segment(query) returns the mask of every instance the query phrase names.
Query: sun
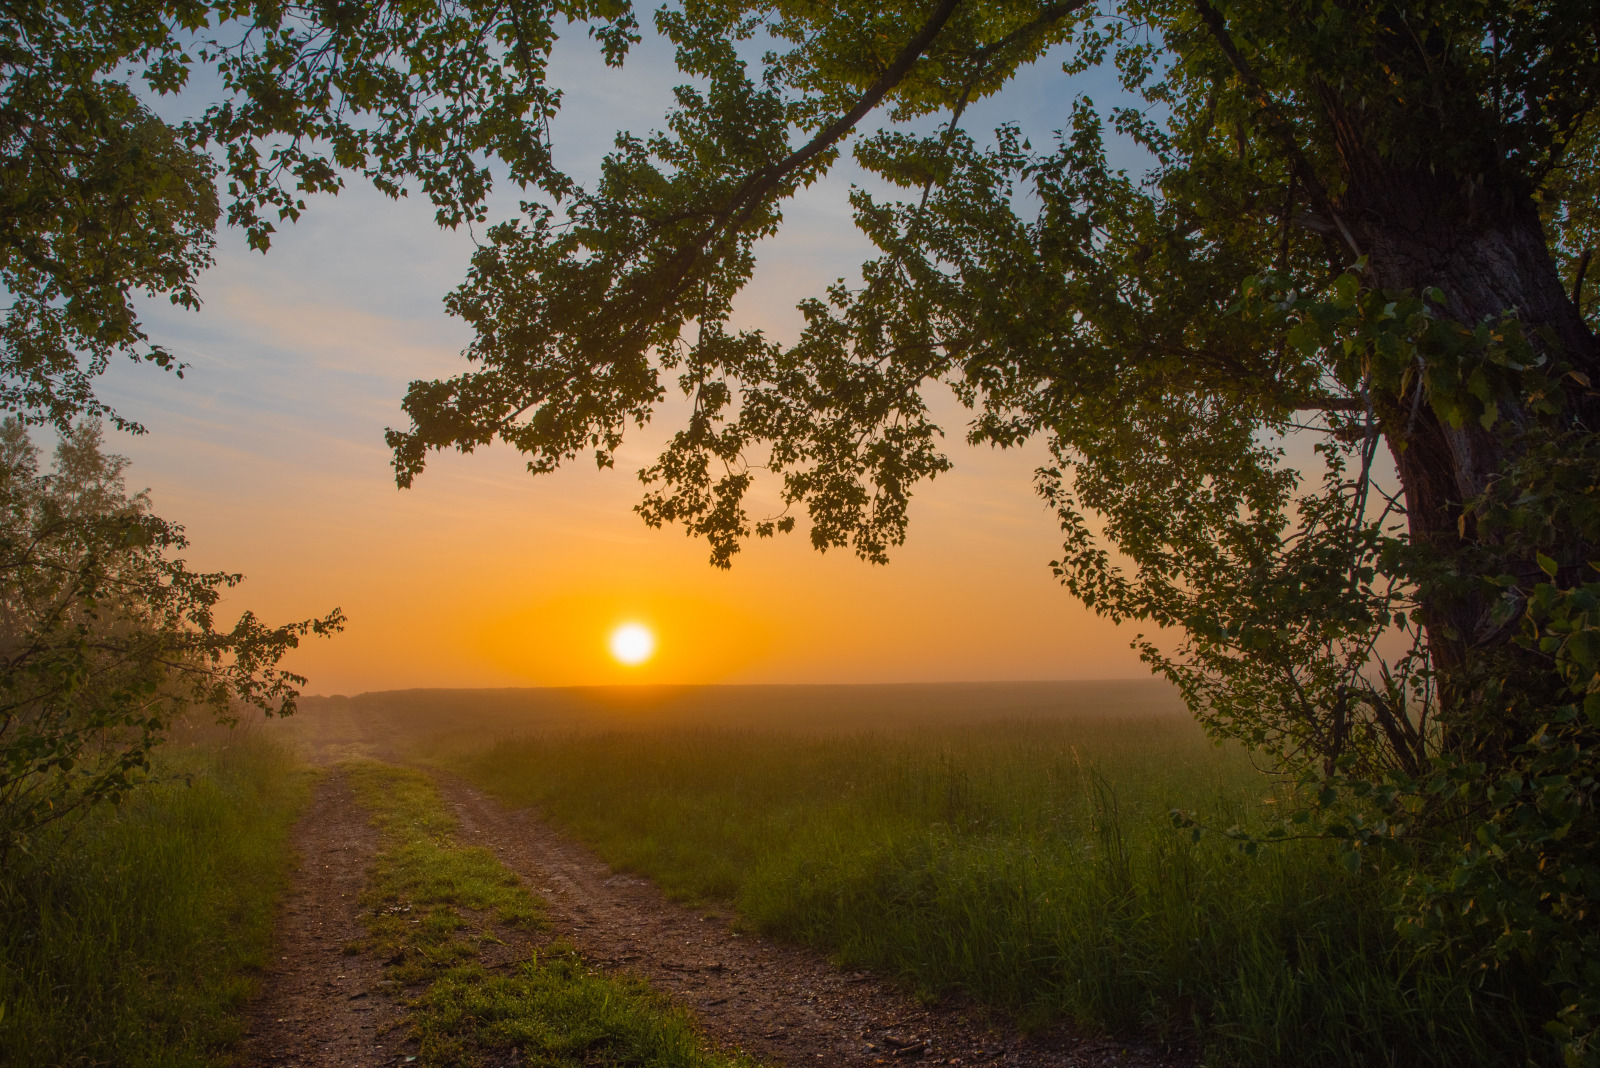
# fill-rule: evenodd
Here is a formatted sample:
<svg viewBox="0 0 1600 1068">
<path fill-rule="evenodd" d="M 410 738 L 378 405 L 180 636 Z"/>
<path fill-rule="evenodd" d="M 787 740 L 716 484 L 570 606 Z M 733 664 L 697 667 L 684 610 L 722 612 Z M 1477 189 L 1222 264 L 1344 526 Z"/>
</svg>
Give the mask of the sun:
<svg viewBox="0 0 1600 1068">
<path fill-rule="evenodd" d="M 622 664 L 632 666 L 640 664 L 652 657 L 655 650 L 656 639 L 651 630 L 639 623 L 626 623 L 613 630 L 609 637 L 608 644 L 612 656 Z"/>
</svg>

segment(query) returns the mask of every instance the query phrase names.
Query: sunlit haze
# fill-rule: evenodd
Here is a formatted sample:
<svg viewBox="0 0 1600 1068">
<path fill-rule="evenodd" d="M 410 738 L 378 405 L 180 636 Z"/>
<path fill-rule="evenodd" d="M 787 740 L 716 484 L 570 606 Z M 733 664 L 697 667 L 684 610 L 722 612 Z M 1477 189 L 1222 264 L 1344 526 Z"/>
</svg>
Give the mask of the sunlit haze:
<svg viewBox="0 0 1600 1068">
<path fill-rule="evenodd" d="M 1139 678 L 1147 673 L 1128 646 L 1137 631 L 1099 620 L 1053 581 L 1048 563 L 1061 551 L 1057 522 L 1032 488 L 1033 472 L 1048 460 L 1042 447 L 1005 452 L 964 445 L 967 413 L 947 397 L 935 398 L 956 470 L 915 491 L 908 542 L 876 568 L 845 552 L 816 553 L 803 533 L 750 544 L 727 572 L 709 567 L 707 546 L 675 529 L 648 529 L 632 511 L 642 492 L 634 473 L 651 462 L 681 417 L 681 404 L 629 438 L 611 470 L 580 461 L 552 476 L 530 477 L 518 456 L 502 447 L 436 457 L 409 492 L 396 489 L 382 432 L 406 422 L 398 404 L 409 380 L 459 374 L 468 330 L 443 312 L 442 299 L 465 275 L 474 235 L 438 230 L 420 197 L 391 202 L 354 178 L 341 196 L 314 198 L 299 223 L 281 226 L 266 257 L 247 251 L 238 231 L 221 235 L 217 266 L 202 279 L 203 310 L 195 315 L 153 301 L 145 306 L 151 333 L 191 364 L 182 382 L 151 368 L 114 367 L 105 394 L 151 432 L 140 439 L 112 433 L 108 446 L 133 458 L 133 483 L 151 488 L 157 512 L 188 526 L 191 565 L 246 573 L 226 605 L 280 622 L 343 607 L 350 621 L 342 636 L 306 645 L 287 661 L 320 694 L 419 686 L 507 686 L 630 683 L 776 683 Z M 847 189 L 864 174 L 846 165 L 786 207 L 783 234 L 759 246 L 760 269 L 738 304 L 735 322 L 792 342 L 802 321 L 793 305 L 841 276 L 854 277 L 870 250 L 850 223 Z M 559 161 L 586 178 L 618 128 L 652 128 L 676 78 L 667 49 L 646 42 L 621 74 L 609 73 L 573 39 L 552 72 L 568 94 L 554 132 Z M 1069 79 L 1047 58 L 1001 99 L 969 110 L 975 132 L 1014 116 L 1045 132 L 1064 123 L 1073 92 L 1092 91 L 1102 106 L 1115 101 L 1113 87 Z M 648 618 L 660 642 L 654 656 L 630 667 L 608 647 L 611 627 Z M 515 211 L 515 196 L 499 191 L 490 218 Z M 767 485 L 751 512 L 780 510 Z"/>
</svg>

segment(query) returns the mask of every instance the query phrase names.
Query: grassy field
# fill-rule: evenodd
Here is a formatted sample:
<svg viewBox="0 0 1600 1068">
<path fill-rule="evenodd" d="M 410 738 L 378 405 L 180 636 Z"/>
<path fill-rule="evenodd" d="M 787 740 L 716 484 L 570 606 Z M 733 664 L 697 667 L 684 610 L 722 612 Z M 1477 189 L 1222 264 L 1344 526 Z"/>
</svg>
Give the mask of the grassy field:
<svg viewBox="0 0 1600 1068">
<path fill-rule="evenodd" d="M 410 1006 L 410 1020 L 420 1043 L 421 1065 L 460 1068 L 520 1053 L 517 1062 L 559 1068 L 761 1068 L 745 1055 L 713 1048 L 701 1035 L 691 1015 L 637 980 L 593 973 L 570 947 L 558 942 L 547 945 L 509 972 L 491 973 L 479 963 L 480 947 L 508 932 L 542 928 L 542 904 L 486 849 L 462 845 L 454 839 L 455 823 L 428 777 L 418 771 L 359 761 L 346 766 L 362 803 L 372 812 L 385 839 L 364 898 L 369 936 L 361 950 L 391 961 L 387 977 L 402 985 L 427 984 Z"/>
<path fill-rule="evenodd" d="M 237 1013 L 255 986 L 250 974 L 261 966 L 270 943 L 273 905 L 287 877 L 289 828 L 306 796 L 307 777 L 283 748 L 258 736 L 241 735 L 224 742 L 166 748 L 156 772 L 166 781 L 139 791 L 119 809 L 97 810 L 70 835 L 59 835 L 31 860 L 22 858 L 0 876 L 0 1063 L 18 1065 L 182 1066 L 218 1064 L 241 1028 Z"/>
<path fill-rule="evenodd" d="M 1196 843 L 1170 826 L 1169 809 L 1189 808 L 1217 827 L 1259 821 L 1278 799 L 1241 753 L 1215 748 L 1181 715 L 1093 713 L 1051 719 L 831 733 L 693 728 L 539 734 L 459 752 L 452 764 L 507 802 L 531 806 L 594 846 L 614 865 L 647 874 L 679 897 L 731 900 L 746 925 L 824 948 L 848 966 L 885 970 L 928 996 L 957 989 L 1016 1013 L 1026 1025 L 1067 1018 L 1116 1032 L 1140 1031 L 1195 1042 L 1212 1065 L 1502 1065 L 1546 1058 L 1542 1037 L 1523 1033 L 1516 1005 L 1489 975 L 1475 986 L 1459 981 L 1438 961 L 1419 960 L 1396 936 L 1383 906 L 1387 886 L 1380 872 L 1349 873 L 1324 844 L 1299 841 L 1247 857 L 1217 838 Z"/>
</svg>

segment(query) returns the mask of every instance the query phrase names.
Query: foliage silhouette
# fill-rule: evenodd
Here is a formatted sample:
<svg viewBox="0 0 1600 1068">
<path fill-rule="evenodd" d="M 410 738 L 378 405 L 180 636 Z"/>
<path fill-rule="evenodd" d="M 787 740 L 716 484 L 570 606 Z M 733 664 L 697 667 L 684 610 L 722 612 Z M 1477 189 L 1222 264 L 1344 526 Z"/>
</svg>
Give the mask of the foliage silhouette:
<svg viewBox="0 0 1600 1068">
<path fill-rule="evenodd" d="M 129 495 L 124 485 L 125 458 L 103 454 L 98 426 L 84 422 L 59 442 L 52 473 L 39 473 L 36 450 L 18 419 L 0 426 L 0 858 L 29 846 L 43 828 L 105 801 L 117 801 L 144 779 L 154 752 L 175 720 L 190 710 L 207 712 L 221 722 L 234 722 L 244 706 L 279 715 L 292 714 L 301 677 L 278 668 L 278 662 L 303 636 L 340 630 L 342 614 L 271 628 L 246 611 L 230 629 L 218 627 L 214 612 L 219 598 L 242 579 L 236 574 L 193 572 L 173 554 L 187 546 L 182 528 L 152 515 L 145 493 Z"/>
</svg>

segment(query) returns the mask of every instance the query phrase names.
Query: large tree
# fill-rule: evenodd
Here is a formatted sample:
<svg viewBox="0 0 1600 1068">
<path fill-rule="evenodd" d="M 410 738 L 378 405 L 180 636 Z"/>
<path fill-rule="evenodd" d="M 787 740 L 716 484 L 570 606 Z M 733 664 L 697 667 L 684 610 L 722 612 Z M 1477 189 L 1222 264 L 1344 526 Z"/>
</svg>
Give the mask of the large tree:
<svg viewBox="0 0 1600 1068">
<path fill-rule="evenodd" d="M 1446 580 L 1468 551 L 1505 538 L 1478 530 L 1484 494 L 1537 444 L 1576 456 L 1595 421 L 1600 355 L 1583 291 L 1596 225 L 1600 10 L 1593 2 L 1392 4 L 962 4 L 884 6 L 689 4 L 656 16 L 690 76 L 661 134 L 620 137 L 593 189 L 546 183 L 563 196 L 493 230 L 450 308 L 476 328 L 468 373 L 412 386 L 405 403 L 414 425 L 390 436 L 402 485 L 420 473 L 429 450 L 508 441 L 542 472 L 591 449 L 607 465 L 628 422 L 648 420 L 674 376 L 694 412 L 646 478 L 645 520 L 686 523 L 725 566 L 745 535 L 792 530 L 796 516 L 748 517 L 743 501 L 759 469 L 781 474 L 784 502 L 807 513 L 811 540 L 878 560 L 903 537 L 911 485 L 946 466 L 924 392 L 941 381 L 977 411 L 969 436 L 1005 445 L 1042 434 L 1061 461 L 1042 480 L 1070 535 L 1062 577 L 1101 611 L 1185 627 L 1192 644 L 1180 660 L 1147 648 L 1212 713 L 1240 711 L 1239 731 L 1332 761 L 1370 740 L 1364 759 L 1416 771 L 1440 746 L 1476 756 L 1506 750 L 1530 725 L 1519 712 L 1481 722 L 1482 659 L 1509 647 L 1538 554 L 1494 570 L 1519 584 L 1511 594 Z M 858 162 L 911 193 L 900 201 L 853 193 L 859 226 L 881 250 L 856 287 L 841 285 L 800 304 L 809 325 L 794 346 L 727 327 L 732 300 L 754 270 L 754 243 L 781 226 L 784 199 L 826 172 L 851 138 Z M 1101 114 L 1085 99 L 1062 99 L 1058 142 L 1037 150 L 1011 128 L 976 139 L 959 126 L 965 107 L 1044 55 L 1065 55 L 1069 72 L 1111 62 L 1146 104 L 1108 117 L 1157 160 L 1142 177 L 1107 167 Z M 1397 599 L 1414 601 L 1427 691 L 1421 713 L 1370 664 Z M 1317 506 L 1271 440 L 1296 427 L 1325 435 L 1331 474 Z M 1584 577 L 1590 543 L 1569 529 L 1550 542 L 1566 583 Z M 1402 492 L 1384 501 L 1371 479 L 1378 447 L 1388 448 Z M 1278 723 L 1229 699 L 1266 686 L 1287 713 Z M 1334 599 L 1311 614 L 1284 586 Z M 891 121 L 875 132 L 857 131 L 875 108 Z M 753 65 L 754 38 L 775 46 Z"/>
<path fill-rule="evenodd" d="M 465 373 L 412 386 L 405 403 L 413 425 L 390 435 L 402 486 L 418 476 L 430 450 L 508 442 L 542 472 L 590 451 L 606 466 L 630 422 L 644 423 L 674 385 L 693 405 L 646 480 L 645 521 L 685 524 L 725 567 L 746 537 L 806 528 L 817 547 L 847 546 L 876 562 L 903 538 L 913 484 L 946 468 L 926 391 L 944 385 L 975 411 L 967 436 L 1005 446 L 1043 436 L 1058 461 L 1039 476 L 1068 536 L 1057 574 L 1081 598 L 1112 617 L 1148 620 L 1181 636 L 1142 644 L 1215 733 L 1240 738 L 1315 781 L 1306 828 L 1413 856 L 1411 927 L 1478 946 L 1482 963 L 1533 960 L 1560 993 L 1569 1056 L 1586 1058 L 1600 993 L 1592 904 L 1600 869 L 1594 806 L 1600 667 L 1593 560 L 1600 559 L 1597 305 L 1585 288 L 1600 194 L 1600 6 L 1589 0 L 1506 2 L 967 3 L 685 5 L 656 14 L 688 76 L 661 133 L 620 136 L 598 179 L 493 229 L 449 307 L 476 329 Z M 852 192 L 857 224 L 881 252 L 860 276 L 800 302 L 807 327 L 792 346 L 728 325 L 735 296 L 755 271 L 755 242 L 779 230 L 785 200 L 826 173 L 848 146 L 861 166 L 908 192 L 897 199 Z M 1144 106 L 1101 113 L 1086 99 L 1063 96 L 1056 141 L 1036 148 L 1013 127 L 974 135 L 960 124 L 967 105 L 1043 57 L 1064 57 L 1069 73 L 1111 63 Z M 1112 170 L 1103 143 L 1108 123 L 1154 158 L 1143 176 Z M 749 516 L 746 496 L 762 471 L 781 478 L 782 515 Z M 1322 471 L 1287 466 L 1280 443 L 1291 431 L 1316 437 Z M 1385 449 L 1398 483 L 1377 477 Z"/>
<path fill-rule="evenodd" d="M 911 489 L 947 466 L 927 391 L 948 387 L 973 410 L 970 438 L 1005 445 L 1042 437 L 1056 458 L 1039 478 L 1067 533 L 1060 578 L 1099 611 L 1164 627 L 1144 655 L 1179 683 L 1203 722 L 1309 777 L 1306 831 L 1411 853 L 1410 924 L 1475 947 L 1483 964 L 1525 959 L 1546 968 L 1571 1057 L 1586 1058 L 1600 1011 L 1596 773 L 1600 725 L 1600 552 L 1599 311 L 1587 270 L 1600 232 L 1600 6 L 1593 0 L 1174 0 L 1167 2 L 676 3 L 654 15 L 686 78 L 661 132 L 622 135 L 589 187 L 555 169 L 546 131 L 561 98 L 544 74 L 564 21 L 586 26 L 615 64 L 638 37 L 633 9 L 619 0 L 542 5 L 515 0 L 285 4 L 120 1 L 6 8 L 0 134 L 8 149 L 5 284 L 17 296 L 0 360 L 14 410 L 59 421 L 92 402 L 92 374 L 115 349 L 148 354 L 125 296 L 136 285 L 188 302 L 211 235 L 210 166 L 227 171 L 226 212 L 264 249 L 273 223 L 356 171 L 395 196 L 410 186 L 431 196 L 445 225 L 482 218 L 493 158 L 529 198 L 523 217 L 494 226 L 448 306 L 476 331 L 462 375 L 410 387 L 410 427 L 390 433 L 400 484 L 411 484 L 432 451 L 508 442 L 540 473 L 587 453 L 608 465 L 630 424 L 646 422 L 675 387 L 693 406 L 645 478 L 644 520 L 686 525 L 726 566 L 745 538 L 806 529 L 813 543 L 880 560 L 904 537 Z M 800 301 L 807 327 L 794 345 L 730 326 L 731 308 L 790 197 L 828 172 L 846 151 L 905 195 L 850 194 L 859 226 L 880 251 L 858 279 Z M 1142 105 L 1105 112 L 1065 94 L 1051 143 L 962 126 L 967 107 L 1047 57 L 1075 73 L 1110 64 Z M 213 107 L 179 127 L 157 122 L 121 81 L 135 71 L 152 93 L 179 88 L 194 64 L 210 64 L 222 86 Z M 1129 176 L 1106 163 L 1107 126 L 1149 151 L 1150 171 Z M 783 512 L 750 516 L 746 497 L 762 472 L 777 477 Z M 1321 469 L 1287 465 L 1281 442 L 1292 432 L 1315 438 Z"/>
<path fill-rule="evenodd" d="M 1343 517 L 1364 525 L 1374 446 L 1385 444 L 1398 471 L 1410 544 L 1448 557 L 1476 540 L 1473 503 L 1527 446 L 1526 432 L 1583 433 L 1593 423 L 1600 348 L 1580 306 L 1594 219 L 1600 20 L 1593 2 L 1405 7 L 1393 4 L 960 4 L 880 6 L 692 4 L 657 15 L 694 84 L 683 88 L 663 134 L 621 137 L 594 189 L 560 185 L 564 198 L 494 230 L 450 307 L 475 327 L 470 373 L 411 387 L 411 429 L 390 435 L 402 485 L 419 473 L 429 450 L 506 440 L 544 471 L 591 448 L 607 464 L 628 422 L 649 419 L 671 376 L 694 404 L 692 418 L 647 477 L 646 520 L 687 523 L 725 566 L 744 536 L 791 529 L 793 515 L 751 520 L 742 504 L 759 468 L 782 474 L 784 500 L 809 512 L 811 540 L 878 560 L 903 536 L 910 486 L 945 466 L 923 391 L 942 381 L 979 412 L 971 436 L 1004 444 L 1043 434 L 1062 460 L 1046 484 L 1072 536 L 1062 572 L 1073 589 L 1107 612 L 1185 625 L 1205 642 L 1215 571 L 1278 552 L 1295 482 L 1263 435 L 1309 421 L 1355 458 L 1359 484 Z M 897 122 L 948 114 L 933 134 L 891 124 L 853 142 L 858 162 L 913 193 L 903 202 L 853 194 L 859 225 L 882 251 L 855 288 L 838 287 L 802 303 L 809 328 L 792 347 L 726 326 L 733 298 L 754 270 L 753 243 L 780 227 L 783 200 L 824 173 L 875 107 Z M 1073 71 L 1112 61 L 1148 106 L 1111 117 L 1159 161 L 1141 178 L 1107 169 L 1100 116 L 1086 101 L 1062 99 L 1060 142 L 1038 151 L 1010 130 L 975 140 L 958 125 L 965 105 L 1061 44 Z M 1474 653 L 1509 639 L 1506 621 L 1482 595 L 1435 586 L 1418 605 L 1440 711 L 1449 719 L 1467 697 Z M 1421 734 L 1388 744 L 1396 761 L 1414 767 L 1426 750 Z M 1344 679 L 1379 716 L 1396 718 L 1358 671 Z M 752 71 L 741 43 L 760 34 L 779 45 Z M 1562 563 L 1576 574 L 1588 557 L 1574 541 Z M 1329 285 L 1352 268 L 1354 289 Z M 1107 543 L 1133 565 L 1114 566 Z"/>
</svg>

